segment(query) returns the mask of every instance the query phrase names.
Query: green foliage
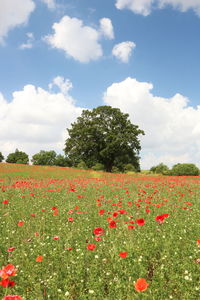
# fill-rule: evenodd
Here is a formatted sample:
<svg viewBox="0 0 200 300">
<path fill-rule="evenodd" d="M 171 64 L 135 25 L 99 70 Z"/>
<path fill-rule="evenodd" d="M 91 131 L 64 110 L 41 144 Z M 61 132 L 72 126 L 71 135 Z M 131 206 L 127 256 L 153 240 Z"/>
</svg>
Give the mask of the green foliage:
<svg viewBox="0 0 200 300">
<path fill-rule="evenodd" d="M 123 169 L 123 165 L 130 163 L 139 171 L 139 151 L 141 150 L 140 143 L 138 136 L 145 133 L 136 125 L 133 125 L 128 118 L 128 114 L 124 114 L 117 108 L 113 108 L 109 106 L 100 106 L 90 111 L 88 110 L 84 110 L 81 115 L 68 131 L 69 137 L 66 141 L 64 150 L 67 157 L 71 160 L 73 165 L 77 165 L 82 159 L 86 164 L 90 168 L 96 164 L 99 163 L 103 164 L 106 171 L 110 172 L 115 165 L 119 170 Z"/>
<path fill-rule="evenodd" d="M 66 158 L 65 156 L 64 158 L 64 156 L 60 154 L 56 156 L 54 163 L 54 165 L 62 167 L 64 167 L 68 166 L 68 162 Z"/>
<path fill-rule="evenodd" d="M 47 151 L 41 150 L 40 152 L 34 155 L 33 156 L 31 162 L 32 160 L 33 165 L 47 165 L 51 166 L 55 165 L 56 161 L 56 152 L 52 150 L 51 151 Z"/>
<path fill-rule="evenodd" d="M 156 174 L 159 174 L 168 175 L 169 171 L 169 170 L 168 166 L 162 163 L 158 164 L 157 166 L 153 166 L 150 170 L 152 172 Z"/>
<path fill-rule="evenodd" d="M 14 153 L 10 153 L 7 157 L 6 162 L 9 163 L 27 164 L 29 163 L 29 159 L 28 155 L 25 152 L 19 151 L 17 148 Z"/>
<path fill-rule="evenodd" d="M 126 173 L 129 172 L 136 172 L 136 171 L 135 167 L 131 164 L 129 164 L 131 163 L 127 164 L 124 166 L 124 170 Z"/>
<path fill-rule="evenodd" d="M 104 165 L 100 163 L 96 163 L 93 167 L 92 165 L 92 170 L 97 171 L 104 171 Z"/>
<path fill-rule="evenodd" d="M 87 170 L 88 168 L 85 162 L 81 160 L 77 165 L 78 170 L 79 169 L 82 169 Z"/>
<path fill-rule="evenodd" d="M 4 157 L 2 153 L 0 151 L 0 161 L 1 163 L 4 159 Z"/>
<path fill-rule="evenodd" d="M 180 164 L 180 163 L 173 166 L 171 171 L 171 175 L 178 176 L 198 176 L 199 174 L 199 170 L 196 166 L 195 164 L 188 164 L 186 163 Z"/>
</svg>

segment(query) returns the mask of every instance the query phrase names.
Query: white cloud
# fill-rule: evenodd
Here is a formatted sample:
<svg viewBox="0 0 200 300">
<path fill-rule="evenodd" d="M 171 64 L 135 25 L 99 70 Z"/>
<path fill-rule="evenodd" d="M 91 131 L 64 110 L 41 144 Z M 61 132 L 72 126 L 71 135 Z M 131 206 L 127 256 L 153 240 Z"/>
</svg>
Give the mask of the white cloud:
<svg viewBox="0 0 200 300">
<path fill-rule="evenodd" d="M 183 12 L 185 12 L 190 9 L 194 10 L 196 14 L 200 16 L 200 1 L 198 0 L 116 0 L 116 4 L 115 4 L 118 9 L 129 9 L 133 11 L 135 13 L 140 14 L 145 16 L 149 15 L 154 8 L 163 8 L 167 6 L 167 5 L 171 5 L 174 8 L 179 10 Z"/>
<path fill-rule="evenodd" d="M 133 124 L 136 124 L 145 131 L 145 136 L 141 137 L 142 152 L 141 152 L 143 168 L 149 168 L 154 164 L 161 162 L 171 165 L 180 162 L 193 162 L 200 166 L 200 127 L 199 123 L 200 117 L 200 105 L 196 108 L 189 106 L 188 99 L 180 94 L 177 94 L 171 98 L 165 98 L 154 96 L 151 91 L 153 87 L 152 83 L 140 82 L 132 78 L 128 78 L 123 81 L 118 83 L 114 83 L 109 87 L 107 89 L 104 95 L 104 99 L 105 103 L 114 107 L 118 107 L 124 112 L 128 113 Z"/>
<path fill-rule="evenodd" d="M 30 15 L 35 8 L 35 3 L 31 0 L 1 0 L 0 3 L 0 43 L 3 43 L 4 39 L 7 35 L 9 31 L 10 30 L 17 26 L 21 25 L 26 24 Z"/>
<path fill-rule="evenodd" d="M 54 0 L 41 0 L 42 2 L 46 4 L 48 8 L 53 10 L 54 9 L 56 8 L 56 1 Z"/>
<path fill-rule="evenodd" d="M 26 43 L 21 44 L 19 48 L 22 49 L 31 49 L 33 47 L 34 37 L 33 33 L 29 32 L 26 34 L 28 38 Z"/>
<path fill-rule="evenodd" d="M 51 46 L 55 48 L 64 50 L 67 56 L 73 57 L 74 59 L 85 63 L 91 60 L 96 60 L 101 57 L 103 53 L 101 45 L 99 43 L 100 34 L 97 30 L 89 26 L 84 26 L 82 20 L 75 18 L 71 18 L 68 16 L 64 16 L 58 23 L 54 23 L 53 26 L 54 34 L 45 37 L 45 39 Z"/>
<path fill-rule="evenodd" d="M 132 51 L 136 46 L 136 44 L 130 41 L 125 41 L 127 42 L 124 42 L 117 44 L 113 47 L 112 54 L 118 59 L 125 63 L 127 63 L 128 62 L 131 55 Z"/>
<path fill-rule="evenodd" d="M 145 16 L 149 15 L 151 11 L 151 7 L 154 1 L 155 0 L 116 0 L 116 7 L 119 9 L 129 9 L 133 11 L 133 12 L 137 14 L 141 14 Z"/>
<path fill-rule="evenodd" d="M 110 19 L 108 18 L 104 18 L 100 19 L 100 33 L 109 39 L 113 39 L 114 37 L 114 32 L 112 23 Z"/>
<path fill-rule="evenodd" d="M 73 86 L 70 80 L 68 79 L 65 80 L 63 77 L 59 76 L 58 76 L 54 78 L 52 83 L 49 84 L 49 88 L 51 89 L 54 87 L 52 86 L 57 86 L 64 95 L 68 94 L 68 92 Z"/>
<path fill-rule="evenodd" d="M 13 97 L 11 102 L 7 102 L 4 98 L 2 94 L 0 94 L 0 148 L 5 157 L 9 152 L 13 151 L 17 148 L 26 152 L 31 156 L 41 150 L 48 150 L 52 149 L 58 152 L 62 152 L 67 134 L 66 128 L 69 128 L 70 126 L 82 112 L 82 108 L 76 106 L 72 97 L 67 92 L 71 86 L 68 80 L 65 81 L 62 77 L 57 77 L 52 81 L 62 89 L 57 93 L 50 92 L 41 88 L 30 85 L 24 86 L 23 90 L 14 92 Z M 65 94 L 62 93 L 64 90 Z"/>
</svg>

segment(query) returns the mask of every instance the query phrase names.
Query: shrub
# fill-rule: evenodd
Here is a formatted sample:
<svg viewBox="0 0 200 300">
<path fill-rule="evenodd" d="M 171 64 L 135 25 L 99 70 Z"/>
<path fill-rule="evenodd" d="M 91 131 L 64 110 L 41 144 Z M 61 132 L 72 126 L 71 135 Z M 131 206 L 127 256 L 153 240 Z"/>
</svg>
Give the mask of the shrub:
<svg viewBox="0 0 200 300">
<path fill-rule="evenodd" d="M 171 174 L 175 176 L 198 176 L 199 174 L 199 170 L 196 166 L 195 164 L 190 164 L 184 163 L 182 164 L 177 164 L 172 167 Z"/>
<path fill-rule="evenodd" d="M 103 164 L 99 163 L 96 163 L 92 168 L 92 170 L 97 171 L 104 171 L 104 169 L 105 169 Z"/>
<path fill-rule="evenodd" d="M 124 171 L 125 173 L 130 172 L 136 172 L 136 170 L 134 166 L 130 163 L 126 164 L 124 167 Z"/>
<path fill-rule="evenodd" d="M 78 170 L 79 169 L 82 169 L 87 170 L 88 168 L 86 164 L 82 159 L 77 165 Z"/>
<path fill-rule="evenodd" d="M 169 170 L 168 166 L 162 163 L 158 164 L 157 166 L 153 166 L 150 170 L 152 172 L 156 174 L 168 175 L 169 171 Z"/>
</svg>

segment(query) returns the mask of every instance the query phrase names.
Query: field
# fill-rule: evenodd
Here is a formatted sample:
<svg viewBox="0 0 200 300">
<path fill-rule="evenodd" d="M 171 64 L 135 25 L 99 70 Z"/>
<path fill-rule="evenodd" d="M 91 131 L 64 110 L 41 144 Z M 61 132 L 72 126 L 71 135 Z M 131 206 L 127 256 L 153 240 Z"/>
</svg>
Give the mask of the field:
<svg viewBox="0 0 200 300">
<path fill-rule="evenodd" d="M 0 163 L 0 275 L 0 299 L 6 299 L 5 295 L 18 295 L 24 300 L 37 300 L 48 299 L 57 300 L 70 299 L 87 300 L 165 300 L 169 299 L 192 300 L 200 300 L 200 219 L 199 215 L 200 201 L 200 177 L 173 177 L 138 175 L 113 174 L 53 167 L 27 166 Z"/>
</svg>

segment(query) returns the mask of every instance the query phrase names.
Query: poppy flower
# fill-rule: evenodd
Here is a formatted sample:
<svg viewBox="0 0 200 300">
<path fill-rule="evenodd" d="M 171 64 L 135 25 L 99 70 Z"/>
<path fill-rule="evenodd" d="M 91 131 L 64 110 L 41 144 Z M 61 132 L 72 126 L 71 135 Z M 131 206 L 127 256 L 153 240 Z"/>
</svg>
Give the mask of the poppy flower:
<svg viewBox="0 0 200 300">
<path fill-rule="evenodd" d="M 15 250 L 17 248 L 14 247 L 10 247 L 12 248 L 9 248 L 8 247 L 7 252 L 11 252 Z"/>
<path fill-rule="evenodd" d="M 25 222 L 23 221 L 19 221 L 18 224 L 19 227 L 22 227 L 23 226 Z"/>
<path fill-rule="evenodd" d="M 9 295 L 5 296 L 2 300 L 23 300 L 23 298 L 17 295 Z"/>
<path fill-rule="evenodd" d="M 15 281 L 11 281 L 7 278 L 8 279 L 3 279 L 0 281 L 0 285 L 3 287 L 13 287 L 15 285 Z"/>
<path fill-rule="evenodd" d="M 71 216 L 69 219 L 68 217 L 68 222 L 75 222 Z"/>
<path fill-rule="evenodd" d="M 98 236 L 105 234 L 104 233 L 104 229 L 102 228 L 95 228 L 93 231 L 94 234 Z"/>
<path fill-rule="evenodd" d="M 99 236 L 95 236 L 94 239 L 96 241 L 101 241 L 101 238 Z"/>
<path fill-rule="evenodd" d="M 146 281 L 145 279 L 141 278 L 139 278 L 134 284 L 135 289 L 137 292 L 141 292 L 145 291 L 148 287 L 149 285 Z"/>
<path fill-rule="evenodd" d="M 128 225 L 128 229 L 135 229 L 135 226 L 133 225 Z"/>
<path fill-rule="evenodd" d="M 200 239 L 197 239 L 197 245 L 200 245 Z"/>
<path fill-rule="evenodd" d="M 140 219 L 136 219 L 136 221 L 139 226 L 143 226 L 145 224 L 145 220 L 142 218 Z"/>
<path fill-rule="evenodd" d="M 36 262 L 42 262 L 43 258 L 43 256 L 39 256 L 36 258 Z"/>
<path fill-rule="evenodd" d="M 7 200 L 3 200 L 2 203 L 4 204 L 8 204 L 10 202 Z"/>
<path fill-rule="evenodd" d="M 56 235 L 56 236 L 53 237 L 54 240 L 58 240 L 60 237 Z"/>
<path fill-rule="evenodd" d="M 116 222 L 113 220 L 109 222 L 109 228 L 116 228 L 117 226 L 116 227 Z"/>
<path fill-rule="evenodd" d="M 96 245 L 94 244 L 88 244 L 87 247 L 87 249 L 92 251 L 96 249 Z"/>
<path fill-rule="evenodd" d="M 99 215 L 103 215 L 105 211 L 103 208 L 102 210 L 100 210 L 98 211 Z"/>
<path fill-rule="evenodd" d="M 6 265 L 8 266 L 3 267 L 0 271 L 0 276 L 2 279 L 6 279 L 11 276 L 13 276 L 17 273 L 17 269 L 15 269 L 15 266 L 11 264 Z"/>
<path fill-rule="evenodd" d="M 119 255 L 121 258 L 126 258 L 128 253 L 126 252 L 120 252 Z"/>
</svg>

